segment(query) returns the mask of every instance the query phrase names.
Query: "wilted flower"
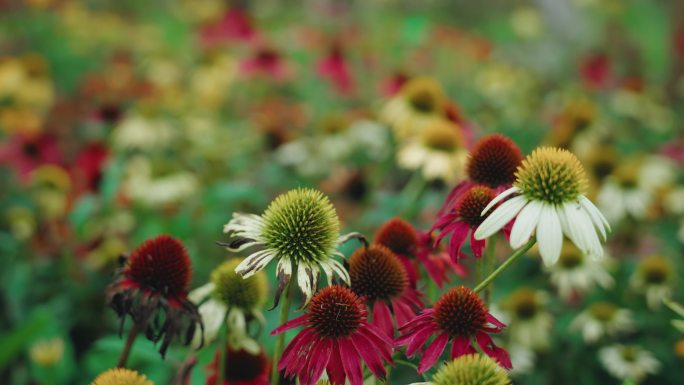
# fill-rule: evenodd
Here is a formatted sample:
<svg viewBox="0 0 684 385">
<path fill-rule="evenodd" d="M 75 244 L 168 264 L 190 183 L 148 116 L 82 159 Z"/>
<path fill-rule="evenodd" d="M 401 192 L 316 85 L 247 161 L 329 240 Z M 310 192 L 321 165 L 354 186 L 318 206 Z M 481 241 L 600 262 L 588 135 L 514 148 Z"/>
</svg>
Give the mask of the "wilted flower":
<svg viewBox="0 0 684 385">
<path fill-rule="evenodd" d="M 636 382 L 640 382 L 646 378 L 648 374 L 654 374 L 659 372 L 661 365 L 659 361 L 649 352 L 638 346 L 629 346 L 617 344 L 615 345 L 603 348 L 599 352 L 599 358 L 605 369 L 613 376 L 621 380 L 631 380 Z"/>
<path fill-rule="evenodd" d="M 483 215 L 504 199 L 514 194 L 520 194 L 504 202 L 487 217 L 475 232 L 475 239 L 485 239 L 501 229 L 512 219 L 516 218 L 510 234 L 510 246 L 517 249 L 526 243 L 536 229 L 536 238 L 543 261 L 548 266 L 556 263 L 560 256 L 564 234 L 586 254 L 599 257 L 604 253 L 597 232 L 605 240 L 607 230 L 611 229 L 601 213 L 584 194 L 587 183 L 584 169 L 575 156 L 566 150 L 545 147 L 537 149 L 523 161 L 517 172 L 515 185 L 499 195 L 483 210 Z"/>
<path fill-rule="evenodd" d="M 349 288 L 333 285 L 320 290 L 311 300 L 307 307 L 305 314 L 289 321 L 274 330 L 271 334 L 275 335 L 300 326 L 305 326 L 291 341 L 284 351 L 278 365 L 278 370 L 284 370 L 285 377 L 297 377 L 302 385 L 315 384 L 325 370 L 332 384 L 344 384 L 348 377 L 350 385 L 361 385 L 363 381 L 362 366 L 360 361 L 365 362 L 372 375 L 384 380 L 386 373 L 382 361 L 392 362 L 392 342 L 383 332 L 368 322 L 366 306 Z"/>
<path fill-rule="evenodd" d="M 407 346 L 406 355 L 411 358 L 422 346 L 427 344 L 429 338 L 437 333 L 437 338 L 421 353 L 423 357 L 418 366 L 418 372 L 423 373 L 434 365 L 442 354 L 448 342 L 452 340 L 451 359 L 456 358 L 468 353 L 477 353 L 473 343 L 477 343 L 482 351 L 506 368 L 511 368 L 511 363 L 508 355 L 505 350 L 496 346 L 488 333 L 498 333 L 506 326 L 491 315 L 477 293 L 463 286 L 450 289 L 440 297 L 432 309 L 427 309 L 421 314 L 405 325 L 400 330 L 401 335 L 395 342 L 401 346 Z"/>
<path fill-rule="evenodd" d="M 591 305 L 571 322 L 571 328 L 576 330 L 580 329 L 585 341 L 591 343 L 598 341 L 603 335 L 614 336 L 620 333 L 631 331 L 634 327 L 634 323 L 631 312 L 626 309 L 621 309 L 613 304 L 606 302 L 596 302 Z"/>
<path fill-rule="evenodd" d="M 110 369 L 102 373 L 94 379 L 91 385 L 154 385 L 152 381 L 148 380 L 146 376 L 139 373 L 133 370 L 122 368 L 113 368 L 115 369 Z"/>
</svg>

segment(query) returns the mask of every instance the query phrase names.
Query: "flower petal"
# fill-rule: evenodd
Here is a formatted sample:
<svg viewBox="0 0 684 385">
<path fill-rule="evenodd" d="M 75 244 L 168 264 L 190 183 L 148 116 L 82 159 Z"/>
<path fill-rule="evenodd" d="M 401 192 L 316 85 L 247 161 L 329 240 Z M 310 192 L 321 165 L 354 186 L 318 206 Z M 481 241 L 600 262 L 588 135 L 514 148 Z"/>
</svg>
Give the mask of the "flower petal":
<svg viewBox="0 0 684 385">
<path fill-rule="evenodd" d="M 559 218 L 555 208 L 547 204 L 544 204 L 540 214 L 539 223 L 537 227 L 537 241 L 539 245 L 539 251 L 546 266 L 550 266 L 556 263 L 560 256 L 562 245 L 563 235 Z"/>
<path fill-rule="evenodd" d="M 482 215 L 486 214 L 489 210 L 501 201 L 510 195 L 521 191 L 519 188 L 515 187 L 510 187 L 510 188 L 504 191 L 498 195 L 491 201 L 487 204 L 487 205 L 483 210 L 481 214 Z"/>
<path fill-rule="evenodd" d="M 510 244 L 513 249 L 517 249 L 524 245 L 530 238 L 538 223 L 543 204 L 536 201 L 532 201 L 521 210 L 514 223 L 510 236 Z"/>
<path fill-rule="evenodd" d="M 418 373 L 422 374 L 423 373 L 434 365 L 442 354 L 448 342 L 450 337 L 447 333 L 443 333 L 438 336 L 426 350 L 418 366 Z"/>
<path fill-rule="evenodd" d="M 484 239 L 489 237 L 501 229 L 512 219 L 513 219 L 528 202 L 527 198 L 521 195 L 522 196 L 517 196 L 505 202 L 491 213 L 478 227 L 475 233 L 475 239 Z"/>
</svg>

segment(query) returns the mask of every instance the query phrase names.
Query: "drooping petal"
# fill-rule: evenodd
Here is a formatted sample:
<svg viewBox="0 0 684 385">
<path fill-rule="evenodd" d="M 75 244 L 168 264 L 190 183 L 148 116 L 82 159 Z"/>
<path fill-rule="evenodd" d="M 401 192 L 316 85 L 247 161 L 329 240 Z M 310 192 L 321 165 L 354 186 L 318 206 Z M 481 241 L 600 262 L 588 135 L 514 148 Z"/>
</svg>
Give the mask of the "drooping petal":
<svg viewBox="0 0 684 385">
<path fill-rule="evenodd" d="M 262 250 L 254 253 L 245 258 L 240 264 L 236 267 L 235 272 L 240 275 L 244 278 L 247 278 L 255 274 L 260 271 L 272 260 L 276 258 L 277 254 L 271 250 Z"/>
<path fill-rule="evenodd" d="M 582 206 L 590 217 L 594 225 L 601 233 L 603 240 L 605 241 L 607 237 L 607 231 L 610 231 L 610 226 L 607 220 L 594 204 L 590 200 L 584 196 L 580 196 L 579 201 Z"/>
<path fill-rule="evenodd" d="M 312 354 L 308 357 L 309 361 L 306 366 L 307 370 L 305 380 L 306 383 L 316 383 L 320 378 L 327 365 L 331 355 L 332 347 L 332 342 L 327 339 L 320 339 L 312 351 Z"/>
<path fill-rule="evenodd" d="M 563 236 L 561 225 L 556 209 L 552 206 L 545 204 L 540 214 L 539 224 L 537 227 L 537 241 L 539 245 L 539 251 L 545 265 L 550 266 L 556 263 L 560 256 L 562 246 Z"/>
<path fill-rule="evenodd" d="M 392 338 L 394 334 L 394 327 L 391 313 L 389 308 L 384 300 L 379 300 L 374 303 L 373 307 L 372 320 L 372 324 L 376 326 L 384 333 L 389 337 Z"/>
<path fill-rule="evenodd" d="M 331 384 L 345 384 L 346 378 L 341 356 L 338 342 L 335 339 L 332 343 L 331 355 L 327 365 L 326 370 L 328 376 Z"/>
<path fill-rule="evenodd" d="M 517 196 L 505 202 L 490 214 L 478 227 L 475 233 L 475 239 L 484 239 L 489 237 L 501 229 L 512 219 L 513 219 L 528 202 L 527 198 L 523 196 Z"/>
<path fill-rule="evenodd" d="M 437 331 L 437 327 L 433 325 L 428 325 L 423 329 L 418 330 L 409 341 L 407 347 L 406 354 L 408 357 L 412 357 L 420 347 L 424 346 L 430 337 Z"/>
<path fill-rule="evenodd" d="M 278 364 L 278 370 L 282 371 L 288 367 L 288 370 L 293 369 L 293 363 L 299 359 L 300 355 L 300 348 L 309 344 L 312 342 L 314 334 L 310 329 L 305 329 L 295 336 L 286 347 L 283 351 L 282 355 Z M 291 374 L 295 372 L 290 372 Z"/>
<path fill-rule="evenodd" d="M 270 334 L 272 335 L 276 335 L 288 330 L 301 326 L 305 325 L 307 322 L 307 315 L 302 315 L 286 322 L 282 325 L 274 329 Z"/>
<path fill-rule="evenodd" d="M 394 345 L 392 341 L 388 340 L 386 336 L 383 333 L 376 329 L 370 324 L 366 324 L 359 328 L 359 333 L 360 333 L 369 339 L 369 340 L 376 348 L 381 354 L 384 360 L 388 362 L 392 363 L 392 353 Z"/>
<path fill-rule="evenodd" d="M 423 355 L 423 357 L 419 363 L 418 368 L 418 373 L 422 374 L 423 373 L 434 365 L 442 354 L 449 340 L 449 336 L 447 333 L 443 333 L 438 336 L 426 350 Z"/>
<path fill-rule="evenodd" d="M 315 290 L 314 286 L 316 281 L 313 270 L 311 265 L 303 262 L 299 262 L 297 269 L 297 279 L 298 285 L 306 298 L 303 306 L 312 298 Z"/>
<path fill-rule="evenodd" d="M 506 198 L 512 194 L 522 191 L 519 188 L 515 187 L 510 187 L 510 188 L 504 191 L 498 195 L 491 201 L 487 204 L 487 205 L 483 210 L 481 214 L 482 215 L 486 214 L 489 210 L 501 201 Z"/>
<path fill-rule="evenodd" d="M 448 250 L 452 260 L 458 262 L 460 251 L 465 240 L 470 230 L 470 226 L 464 222 L 458 222 L 453 231 L 450 238 Z"/>
<path fill-rule="evenodd" d="M 338 343 L 343 366 L 351 385 L 363 385 L 363 375 L 358 353 L 357 352 L 349 338 L 338 339 Z"/>
<path fill-rule="evenodd" d="M 527 243 L 538 223 L 540 214 L 542 209 L 542 203 L 536 201 L 532 201 L 522 209 L 516 218 L 510 234 L 510 244 L 513 249 L 517 249 Z"/>
<path fill-rule="evenodd" d="M 470 338 L 466 337 L 462 337 L 458 336 L 460 337 L 455 337 L 452 343 L 451 354 L 451 359 L 454 359 L 463 355 L 469 353 L 472 348 L 471 342 Z"/>
<path fill-rule="evenodd" d="M 287 258 L 281 258 L 277 264 L 276 273 L 278 283 L 274 297 L 274 302 L 273 306 L 271 310 L 276 308 L 278 306 L 282 292 L 287 285 L 290 281 L 292 273 L 292 262 Z"/>
<path fill-rule="evenodd" d="M 482 256 L 485 245 L 486 240 L 478 240 L 474 238 L 474 232 L 475 231 L 471 232 L 470 241 L 471 248 L 473 252 L 474 257 L 478 259 L 480 259 Z"/>
<path fill-rule="evenodd" d="M 351 335 L 351 341 L 355 348 L 358 354 L 364 361 L 371 372 L 377 377 L 384 380 L 386 373 L 381 357 L 374 347 L 372 343 L 361 335 Z"/>
</svg>

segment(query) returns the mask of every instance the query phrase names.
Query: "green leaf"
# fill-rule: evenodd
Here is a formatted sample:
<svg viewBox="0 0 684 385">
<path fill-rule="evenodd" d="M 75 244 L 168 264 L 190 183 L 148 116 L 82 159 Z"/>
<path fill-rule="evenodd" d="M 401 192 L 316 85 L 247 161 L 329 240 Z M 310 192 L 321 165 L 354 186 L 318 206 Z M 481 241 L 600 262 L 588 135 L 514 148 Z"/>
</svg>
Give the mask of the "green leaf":
<svg viewBox="0 0 684 385">
<path fill-rule="evenodd" d="M 25 322 L 0 338 L 0 346 L 3 346 L 0 350 L 0 372 L 19 354 L 26 349 L 33 340 L 35 336 L 41 333 L 50 323 L 50 315 L 45 310 L 39 310 L 32 313 L 32 316 Z"/>
</svg>

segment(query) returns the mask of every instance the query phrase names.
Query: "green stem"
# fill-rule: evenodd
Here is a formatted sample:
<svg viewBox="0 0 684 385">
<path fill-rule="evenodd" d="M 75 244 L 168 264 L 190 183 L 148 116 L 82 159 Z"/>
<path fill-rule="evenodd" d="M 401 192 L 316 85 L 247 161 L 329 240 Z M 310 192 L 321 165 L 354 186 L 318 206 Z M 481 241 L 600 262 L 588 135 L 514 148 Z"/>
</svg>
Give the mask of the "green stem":
<svg viewBox="0 0 684 385">
<path fill-rule="evenodd" d="M 486 250 L 485 248 L 484 264 L 486 273 L 489 274 L 494 270 L 496 260 L 495 255 L 495 237 L 493 236 L 487 240 Z M 486 304 L 489 305 L 491 302 L 491 293 L 493 290 L 493 283 L 485 289 L 484 298 Z"/>
<path fill-rule="evenodd" d="M 525 254 L 536 242 L 536 238 L 532 238 L 529 242 L 516 251 L 494 271 L 487 277 L 482 281 L 475 287 L 474 291 L 478 293 L 484 289 L 492 282 L 505 270 L 514 262 L 521 256 Z"/>
<path fill-rule="evenodd" d="M 135 340 L 139 332 L 139 328 L 136 322 L 134 321 L 130 330 L 129 331 L 124 347 L 120 355 L 116 366 L 120 368 L 125 367 L 130 353 Z"/>
<path fill-rule="evenodd" d="M 278 368 L 278 362 L 284 348 L 285 338 L 286 332 L 279 334 L 275 346 L 273 358 L 273 363 L 271 375 L 271 385 L 279 385 L 280 379 Z M 279 326 L 287 322 L 289 314 L 289 310 L 292 300 L 293 294 L 291 288 L 292 283 L 288 283 L 284 291 L 284 298 L 281 304 L 281 309 L 279 321 Z"/>
</svg>

